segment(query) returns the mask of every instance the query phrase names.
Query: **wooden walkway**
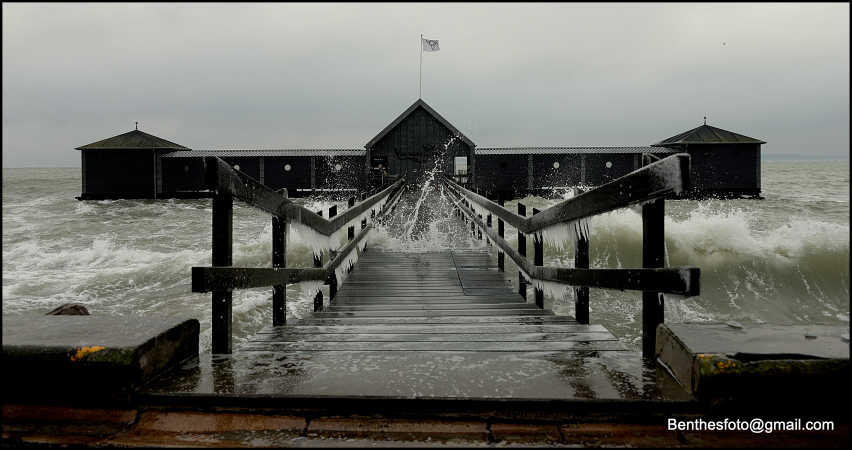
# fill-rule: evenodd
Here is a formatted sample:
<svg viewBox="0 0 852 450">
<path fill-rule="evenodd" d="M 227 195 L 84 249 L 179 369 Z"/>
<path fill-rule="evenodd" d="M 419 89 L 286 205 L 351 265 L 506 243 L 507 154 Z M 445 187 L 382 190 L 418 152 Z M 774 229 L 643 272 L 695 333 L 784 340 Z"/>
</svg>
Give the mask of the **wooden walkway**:
<svg viewBox="0 0 852 450">
<path fill-rule="evenodd" d="M 472 251 L 456 252 L 400 253 L 369 251 L 362 254 L 331 306 L 304 319 L 289 319 L 286 326 L 268 327 L 237 348 L 232 355 L 204 355 L 150 387 L 149 394 L 259 394 L 267 396 L 334 396 L 349 397 L 487 399 L 631 399 L 657 400 L 666 398 L 644 368 L 639 351 L 629 349 L 601 325 L 584 325 L 535 306 L 510 289 L 488 253 Z"/>
</svg>

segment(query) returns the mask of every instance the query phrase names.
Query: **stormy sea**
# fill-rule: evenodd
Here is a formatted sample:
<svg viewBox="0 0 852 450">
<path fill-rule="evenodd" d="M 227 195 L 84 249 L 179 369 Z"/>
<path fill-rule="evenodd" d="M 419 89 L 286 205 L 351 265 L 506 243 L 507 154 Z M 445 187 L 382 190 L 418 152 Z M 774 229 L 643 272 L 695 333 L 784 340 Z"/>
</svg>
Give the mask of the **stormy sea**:
<svg viewBox="0 0 852 450">
<path fill-rule="evenodd" d="M 155 312 L 200 319 L 202 351 L 210 348 L 210 296 L 190 291 L 190 267 L 211 265 L 211 200 L 145 200 L 77 201 L 81 186 L 79 168 L 44 169 L 3 169 L 2 223 L 3 227 L 2 311 L 7 320 L 22 314 L 43 314 L 64 303 L 83 303 L 92 314 L 140 316 Z M 740 323 L 849 324 L 849 161 L 763 161 L 762 170 L 763 200 L 686 200 L 666 202 L 666 265 L 701 267 L 701 296 L 686 298 L 666 296 L 666 322 L 735 321 Z M 440 184 L 425 186 L 412 186 L 393 217 L 377 226 L 368 239 L 367 250 L 425 251 L 458 248 L 495 252 L 494 247 L 459 234 Z M 592 267 L 639 267 L 641 263 L 641 214 L 630 207 L 595 217 L 588 223 Z M 638 350 L 641 336 L 641 293 L 591 289 L 589 317 Z M 234 266 L 271 267 L 271 218 L 266 214 L 235 201 L 234 216 Z M 253 289 L 234 292 L 234 344 L 239 344 L 272 321 L 271 289 Z M 313 302 L 308 290 L 294 284 L 288 287 L 287 315 L 298 318 L 310 314 Z M 573 242 L 545 246 L 545 265 L 572 266 Z M 546 291 L 546 306 L 561 315 L 573 315 L 572 290 Z M 288 245 L 288 265 L 308 267 L 312 264 L 311 245 L 294 239 Z M 544 197 L 528 197 L 507 202 L 507 209 L 519 202 L 543 210 L 570 195 L 567 191 Z M 345 210 L 345 199 L 306 198 L 297 200 L 314 211 L 335 204 Z M 517 284 L 517 270 L 507 264 L 506 284 Z M 514 230 L 507 229 L 506 237 L 514 245 L 516 241 Z"/>
</svg>

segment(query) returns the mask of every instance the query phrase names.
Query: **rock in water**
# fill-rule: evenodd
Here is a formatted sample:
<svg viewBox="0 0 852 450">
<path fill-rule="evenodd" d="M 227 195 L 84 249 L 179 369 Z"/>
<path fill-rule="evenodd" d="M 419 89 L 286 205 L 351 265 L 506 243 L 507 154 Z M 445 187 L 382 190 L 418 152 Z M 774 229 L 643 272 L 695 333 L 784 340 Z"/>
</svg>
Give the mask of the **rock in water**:
<svg viewBox="0 0 852 450">
<path fill-rule="evenodd" d="M 51 311 L 45 315 L 90 315 L 86 307 L 80 304 L 67 303 L 62 305 Z"/>
</svg>

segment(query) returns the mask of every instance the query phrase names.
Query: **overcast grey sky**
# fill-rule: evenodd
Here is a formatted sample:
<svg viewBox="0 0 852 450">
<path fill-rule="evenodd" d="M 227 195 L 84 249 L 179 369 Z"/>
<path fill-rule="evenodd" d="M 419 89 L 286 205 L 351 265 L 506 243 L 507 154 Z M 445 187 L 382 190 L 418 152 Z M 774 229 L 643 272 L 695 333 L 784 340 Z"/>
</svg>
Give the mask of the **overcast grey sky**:
<svg viewBox="0 0 852 450">
<path fill-rule="evenodd" d="M 419 35 L 440 41 L 441 51 L 423 54 L 423 99 L 480 146 L 547 145 L 646 145 L 700 125 L 706 112 L 709 124 L 767 141 L 763 154 L 849 155 L 849 4 L 129 4 L 3 4 L 3 166 L 8 167 L 79 167 L 78 146 L 131 130 L 138 119 L 142 130 L 193 148 L 228 147 L 361 147 L 418 97 Z"/>
</svg>

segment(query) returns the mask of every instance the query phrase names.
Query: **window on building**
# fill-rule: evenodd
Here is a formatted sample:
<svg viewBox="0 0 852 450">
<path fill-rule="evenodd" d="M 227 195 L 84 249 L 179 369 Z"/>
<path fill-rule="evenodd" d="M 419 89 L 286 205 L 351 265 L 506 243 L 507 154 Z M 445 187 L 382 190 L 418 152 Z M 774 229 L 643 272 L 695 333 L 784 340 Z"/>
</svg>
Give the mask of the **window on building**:
<svg viewBox="0 0 852 450">
<path fill-rule="evenodd" d="M 454 175 L 466 175 L 468 172 L 468 158 L 465 156 L 454 157 Z"/>
</svg>

